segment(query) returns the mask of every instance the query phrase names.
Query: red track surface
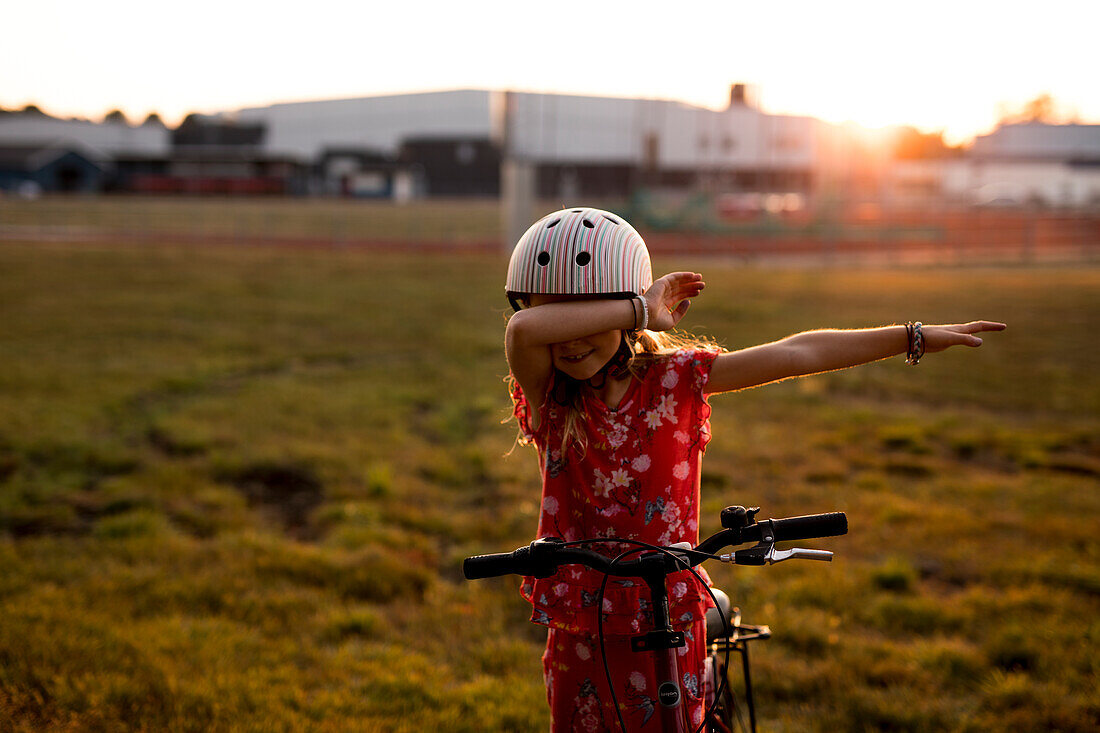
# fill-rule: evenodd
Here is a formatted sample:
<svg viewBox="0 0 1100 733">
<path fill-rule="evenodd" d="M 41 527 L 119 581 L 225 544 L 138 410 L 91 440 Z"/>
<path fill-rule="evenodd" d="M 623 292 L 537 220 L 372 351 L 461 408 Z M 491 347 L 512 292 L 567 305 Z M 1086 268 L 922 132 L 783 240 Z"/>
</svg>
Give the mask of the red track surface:
<svg viewBox="0 0 1100 733">
<path fill-rule="evenodd" d="M 835 233 L 805 234 L 789 231 L 768 234 L 720 234 L 681 232 L 641 232 L 655 255 L 707 255 L 766 261 L 807 260 L 882 261 L 886 263 L 1013 261 L 1100 261 L 1100 216 L 1062 216 L 1007 212 L 962 212 L 932 216 L 893 216 L 889 219 L 848 221 L 832 228 Z M 365 249 L 373 251 L 420 252 L 504 253 L 508 249 L 495 239 L 452 241 L 362 237 L 265 237 L 207 233 L 161 233 L 47 226 L 43 227 L 0 227 L 0 241 L 71 241 L 214 246 L 273 246 L 297 248 Z"/>
</svg>

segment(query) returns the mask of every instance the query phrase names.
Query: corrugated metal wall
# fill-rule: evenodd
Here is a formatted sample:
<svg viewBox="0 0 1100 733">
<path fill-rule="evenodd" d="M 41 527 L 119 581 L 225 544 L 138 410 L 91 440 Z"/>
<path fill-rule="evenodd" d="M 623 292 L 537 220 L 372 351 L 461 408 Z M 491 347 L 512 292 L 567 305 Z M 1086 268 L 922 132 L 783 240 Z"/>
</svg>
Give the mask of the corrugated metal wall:
<svg viewBox="0 0 1100 733">
<path fill-rule="evenodd" d="M 511 120 L 508 138 L 511 153 L 535 162 L 553 164 L 621 165 L 640 166 L 647 162 L 647 150 L 657 153 L 654 162 L 659 168 L 707 170 L 809 168 L 813 163 L 814 127 L 810 118 L 768 115 L 748 106 L 735 106 L 725 110 L 711 110 L 670 101 L 527 93 L 502 93 L 479 90 L 456 91 L 284 104 L 242 110 L 234 115 L 241 122 L 262 122 L 267 125 L 266 152 L 315 159 L 324 148 L 347 147 L 372 149 L 393 154 L 403 140 L 412 137 L 478 137 L 500 140 L 505 95 Z"/>
<path fill-rule="evenodd" d="M 514 94 L 512 138 L 513 153 L 540 163 L 626 164 L 640 166 L 647 162 L 647 149 L 656 153 L 656 166 L 665 170 L 809 169 L 814 161 L 814 126 L 811 118 L 774 116 L 749 107 L 734 107 L 724 110 L 709 110 L 671 101 L 582 97 L 562 95 Z"/>
<path fill-rule="evenodd" d="M 412 137 L 492 137 L 493 128 L 490 98 L 493 93 L 485 90 L 459 90 L 441 92 L 279 104 L 267 107 L 243 109 L 233 115 L 242 122 L 263 122 L 267 125 L 266 152 L 281 155 L 292 155 L 310 160 L 317 159 L 325 148 L 366 148 L 394 155 L 404 139 Z"/>
</svg>

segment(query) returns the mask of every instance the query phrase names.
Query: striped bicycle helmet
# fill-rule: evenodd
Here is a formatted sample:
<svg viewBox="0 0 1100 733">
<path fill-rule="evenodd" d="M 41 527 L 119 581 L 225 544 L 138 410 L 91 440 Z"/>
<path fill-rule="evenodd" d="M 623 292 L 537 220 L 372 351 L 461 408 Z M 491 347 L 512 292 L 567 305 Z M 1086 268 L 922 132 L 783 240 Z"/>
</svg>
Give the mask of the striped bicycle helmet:
<svg viewBox="0 0 1100 733">
<path fill-rule="evenodd" d="M 521 297 L 531 294 L 599 295 L 611 298 L 626 298 L 642 295 L 652 283 L 652 269 L 648 250 L 642 238 L 630 224 L 615 214 L 595 208 L 575 208 L 551 213 L 533 224 L 520 239 L 511 255 L 506 282 L 506 294 L 514 309 L 519 310 Z"/>
</svg>

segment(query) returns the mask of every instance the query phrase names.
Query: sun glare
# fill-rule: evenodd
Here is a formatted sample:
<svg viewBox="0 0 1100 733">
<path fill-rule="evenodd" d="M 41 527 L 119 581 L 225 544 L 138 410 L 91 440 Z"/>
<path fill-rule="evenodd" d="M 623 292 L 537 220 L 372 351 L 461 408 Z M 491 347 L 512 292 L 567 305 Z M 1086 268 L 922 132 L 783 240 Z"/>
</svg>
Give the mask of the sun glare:
<svg viewBox="0 0 1100 733">
<path fill-rule="evenodd" d="M 948 143 L 960 143 L 995 127 L 999 105 L 1018 106 L 1046 91 L 1086 121 L 1100 118 L 1100 108 L 1089 50 L 1100 11 L 1050 0 L 1035 17 L 945 0 L 929 0 L 916 8 L 891 8 L 866 0 L 824 4 L 796 0 L 779 7 L 704 0 L 684 5 L 696 12 L 668 13 L 664 4 L 642 1 L 625 12 L 614 4 L 588 4 L 583 15 L 589 28 L 615 28 L 616 43 L 589 43 L 585 34 L 568 35 L 558 53 L 530 53 L 531 33 L 547 22 L 542 9 L 521 10 L 499 0 L 488 4 L 498 12 L 473 13 L 463 6 L 444 6 L 429 28 L 418 29 L 415 54 L 402 33 L 382 34 L 364 46 L 358 35 L 365 22 L 376 28 L 411 28 L 421 20 L 401 4 L 355 6 L 323 1 L 306 16 L 273 16 L 263 33 L 239 33 L 254 21 L 244 10 L 212 0 L 195 0 L 198 10 L 173 19 L 169 33 L 146 33 L 132 12 L 107 12 L 121 1 L 107 0 L 66 15 L 66 24 L 54 25 L 49 3 L 15 3 L 7 21 L 13 31 L 0 47 L 0 67 L 9 71 L 0 90 L 0 106 L 10 109 L 35 104 L 53 114 L 99 117 L 116 107 L 136 122 L 153 110 L 171 124 L 192 111 L 213 112 L 294 100 L 327 99 L 464 88 L 529 90 L 557 93 L 671 99 L 717 108 L 724 105 L 730 83 L 745 82 L 758 87 L 764 111 L 809 116 L 836 123 L 852 121 L 871 130 L 890 125 L 912 125 L 924 133 L 942 131 Z M 272 38 L 294 39 L 295 54 L 270 54 Z M 463 27 L 474 28 L 492 43 L 468 43 Z M 192 53 L 203 45 L 233 49 L 233 55 Z M 1012 42 L 1023 34 L 1029 38 L 1028 54 L 1015 53 Z M 262 65 L 240 62 L 262 57 Z M 363 69 L 385 70 L 364 76 Z"/>
</svg>

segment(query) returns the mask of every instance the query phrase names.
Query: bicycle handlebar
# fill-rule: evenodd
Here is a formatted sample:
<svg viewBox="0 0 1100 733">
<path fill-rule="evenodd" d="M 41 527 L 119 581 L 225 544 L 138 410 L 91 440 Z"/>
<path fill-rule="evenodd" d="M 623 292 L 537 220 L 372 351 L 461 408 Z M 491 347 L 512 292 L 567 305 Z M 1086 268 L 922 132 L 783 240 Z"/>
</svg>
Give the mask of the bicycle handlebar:
<svg viewBox="0 0 1100 733">
<path fill-rule="evenodd" d="M 621 576 L 638 575 L 643 566 L 639 559 L 614 563 L 611 558 L 596 552 L 567 545 L 558 539 L 543 539 L 511 552 L 468 557 L 463 562 L 463 575 L 470 580 L 513 574 L 549 578 L 561 565 L 581 564 L 601 572 Z M 672 569 L 685 568 L 696 565 L 714 555 L 719 549 L 754 541 L 770 548 L 776 542 L 844 535 L 848 530 L 846 514 L 838 512 L 768 520 L 727 528 L 701 542 L 694 550 L 668 550 L 661 560 Z M 753 549 L 722 556 L 723 560 L 745 565 L 758 565 L 790 558 L 828 559 L 820 555 L 789 553 L 780 558 Z M 747 513 L 741 507 L 740 517 L 752 518 L 756 510 Z"/>
<path fill-rule="evenodd" d="M 846 515 L 841 512 L 830 513 L 769 520 L 774 531 L 773 542 L 829 537 L 844 535 L 848 530 Z M 766 540 L 764 536 L 758 539 Z"/>
<path fill-rule="evenodd" d="M 510 553 L 499 553 L 465 558 L 462 571 L 467 579 L 478 579 L 509 574 L 526 575 L 537 577 L 550 577 L 560 565 L 581 564 L 607 574 L 616 575 L 633 575 L 632 571 L 637 568 L 638 561 L 614 563 L 612 558 L 593 551 L 567 545 L 556 538 L 537 540 Z"/>
<path fill-rule="evenodd" d="M 515 555 L 525 550 L 529 552 L 530 547 L 522 547 L 511 553 L 497 553 L 485 555 L 468 557 L 463 561 L 463 572 L 466 579 L 470 580 L 501 576 L 514 573 L 526 575 L 528 573 L 518 570 L 520 560 Z"/>
</svg>

